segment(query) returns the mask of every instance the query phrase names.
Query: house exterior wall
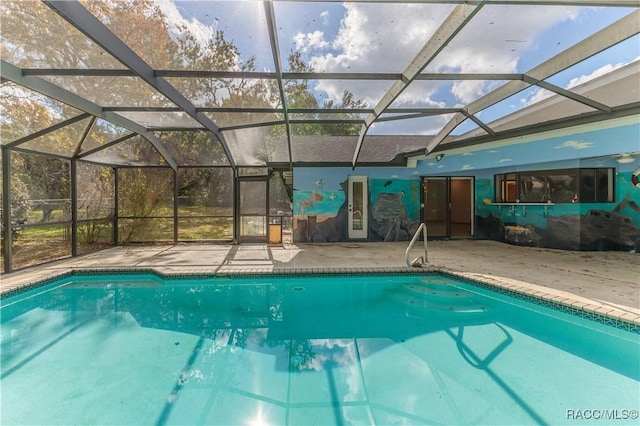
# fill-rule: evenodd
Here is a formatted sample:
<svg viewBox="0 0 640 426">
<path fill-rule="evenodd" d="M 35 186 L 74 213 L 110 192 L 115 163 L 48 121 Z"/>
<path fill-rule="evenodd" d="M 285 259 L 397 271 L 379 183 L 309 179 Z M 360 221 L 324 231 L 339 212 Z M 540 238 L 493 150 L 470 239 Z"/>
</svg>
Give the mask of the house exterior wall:
<svg viewBox="0 0 640 426">
<path fill-rule="evenodd" d="M 496 204 L 491 202 L 494 198 L 494 175 L 477 176 L 476 181 L 476 200 L 475 209 L 476 237 L 482 239 L 494 239 L 522 245 L 578 250 L 605 250 L 610 249 L 637 250 L 640 243 L 640 188 L 633 187 L 631 176 L 638 168 L 632 170 L 628 165 L 607 164 L 603 167 L 616 167 L 615 180 L 615 200 L 611 203 L 554 203 L 547 206 L 542 205 Z M 594 167 L 581 161 L 578 167 Z M 542 163 L 540 169 L 547 166 Z"/>
<path fill-rule="evenodd" d="M 475 237 L 481 239 L 493 239 L 521 245 L 580 250 L 640 250 L 640 187 L 633 186 L 634 176 L 640 173 L 640 157 L 631 163 L 619 164 L 615 158 L 619 153 L 640 151 L 640 123 L 637 116 L 624 119 L 528 137 L 518 141 L 471 151 L 447 152 L 441 162 L 431 158 L 418 161 L 415 168 L 337 168 L 294 168 L 294 242 L 328 242 L 349 241 L 347 230 L 346 183 L 349 175 L 368 177 L 369 203 L 369 231 L 367 241 L 389 241 L 390 219 L 372 216 L 380 200 L 398 199 L 402 205 L 397 214 L 397 221 L 401 223 L 400 232 L 393 235 L 391 240 L 409 240 L 420 222 L 420 176 L 475 176 Z M 495 204 L 494 176 L 498 174 L 537 170 L 576 169 L 580 168 L 615 168 L 615 199 L 609 203 L 551 203 L 546 205 Z"/>
<path fill-rule="evenodd" d="M 620 153 L 640 152 L 640 123 L 637 116 L 529 137 L 519 142 L 502 146 L 498 145 L 475 151 L 445 153 L 443 160 L 427 159 L 419 161 L 416 168 L 422 176 L 437 176 L 475 175 L 475 238 L 500 240 L 515 244 L 554 248 L 582 250 L 606 250 L 611 249 L 638 250 L 640 243 L 640 189 L 632 184 L 633 176 L 640 171 L 640 157 L 631 163 L 621 164 L 615 160 Z M 615 168 L 614 201 L 609 203 L 554 203 L 545 205 L 496 204 L 494 176 L 498 174 L 538 170 L 575 169 L 580 168 Z"/>
<path fill-rule="evenodd" d="M 294 168 L 293 216 L 294 242 L 336 242 L 353 241 L 348 237 L 347 184 L 349 176 L 366 176 L 368 180 L 368 237 L 358 241 L 384 241 L 390 227 L 399 224 L 398 236 L 393 235 L 393 240 L 409 240 L 420 222 L 420 177 L 415 169 L 401 168 L 376 168 L 364 167 L 353 170 L 349 167 L 337 168 L 316 167 Z"/>
</svg>

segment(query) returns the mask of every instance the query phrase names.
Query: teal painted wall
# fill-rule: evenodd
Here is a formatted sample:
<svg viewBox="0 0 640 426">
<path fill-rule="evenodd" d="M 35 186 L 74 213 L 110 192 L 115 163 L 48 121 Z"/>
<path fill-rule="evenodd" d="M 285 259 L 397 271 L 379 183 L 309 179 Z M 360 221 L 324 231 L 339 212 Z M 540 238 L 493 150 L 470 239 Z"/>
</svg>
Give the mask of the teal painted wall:
<svg viewBox="0 0 640 426">
<path fill-rule="evenodd" d="M 430 158 L 419 161 L 415 168 L 358 167 L 354 170 L 348 167 L 334 168 L 329 167 L 315 168 L 307 167 L 294 169 L 294 217 L 306 222 L 307 215 L 318 215 L 318 224 L 327 221 L 318 240 L 307 231 L 296 236 L 294 223 L 294 241 L 348 241 L 347 235 L 345 210 L 346 195 L 343 187 L 349 176 L 368 176 L 370 210 L 376 205 L 381 194 L 398 194 L 406 212 L 408 222 L 420 222 L 420 176 L 475 176 L 475 199 L 476 237 L 505 240 L 519 244 L 580 249 L 599 249 L 592 241 L 599 238 L 592 220 L 599 220 L 609 236 L 629 249 L 640 242 L 640 189 L 631 184 L 632 173 L 640 168 L 640 158 L 629 164 L 620 164 L 615 161 L 615 154 L 640 151 L 640 124 L 627 119 L 613 123 L 605 123 L 601 129 L 569 132 L 561 136 L 555 136 L 463 153 L 447 153 L 441 161 Z M 560 203 L 548 206 L 494 206 L 494 174 L 533 170 L 574 169 L 587 167 L 611 167 L 616 169 L 615 182 L 615 203 Z M 516 241 L 508 233 L 525 228 L 532 233 L 533 238 Z M 373 229 L 368 240 L 379 241 L 385 229 Z M 598 211 L 610 213 L 609 217 L 594 217 Z M 604 244 L 599 248 L 614 248 L 615 244 Z M 557 230 L 570 230 L 564 235 Z M 387 224 L 372 224 L 384 228 Z M 407 231 L 400 236 L 406 239 Z"/>
<path fill-rule="evenodd" d="M 415 225 L 416 229 L 420 219 L 420 178 L 416 170 L 404 168 L 371 168 L 365 167 L 354 170 L 350 168 L 321 168 L 294 168 L 294 192 L 293 203 L 294 225 L 294 242 L 326 242 L 349 241 L 347 226 L 346 206 L 347 196 L 345 190 L 349 176 L 366 176 L 368 180 L 369 206 L 369 233 L 368 241 L 382 241 L 391 224 L 389 220 L 376 218 L 374 214 L 377 204 L 382 196 L 391 196 L 400 200 L 406 216 L 398 219 L 408 229 L 399 233 L 399 240 L 406 240 Z M 308 218 L 314 216 L 313 220 Z"/>
</svg>

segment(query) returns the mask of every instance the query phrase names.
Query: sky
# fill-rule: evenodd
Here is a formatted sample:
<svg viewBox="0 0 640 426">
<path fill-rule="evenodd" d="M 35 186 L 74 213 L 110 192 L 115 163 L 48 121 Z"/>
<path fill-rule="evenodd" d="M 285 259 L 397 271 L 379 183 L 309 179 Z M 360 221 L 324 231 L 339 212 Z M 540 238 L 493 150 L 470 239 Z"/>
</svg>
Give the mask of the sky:
<svg viewBox="0 0 640 426">
<path fill-rule="evenodd" d="M 405 4 L 273 1 L 282 65 L 287 72 L 287 55 L 293 50 L 301 52 L 304 60 L 318 72 L 348 72 L 398 73 L 403 71 L 455 6 L 451 4 Z M 447 47 L 426 67 L 425 72 L 478 73 L 523 73 L 631 12 L 628 8 L 485 5 Z M 262 2 L 244 1 L 176 1 L 156 0 L 166 15 L 170 28 L 185 25 L 201 42 L 206 42 L 216 30 L 222 31 L 239 49 L 242 59 L 255 55 L 258 71 L 275 71 Z M 462 107 L 506 82 L 502 81 L 416 81 L 393 103 L 393 107 Z M 640 37 L 636 37 L 549 78 L 549 82 L 568 89 L 638 59 L 640 55 Z M 372 106 L 378 102 L 392 81 L 317 80 L 309 83 L 320 103 L 328 99 L 339 100 L 345 89 Z M 448 117 L 394 121 L 373 125 L 368 134 L 436 134 Z M 547 91 L 531 87 L 477 117 L 486 122 L 529 105 L 550 95 Z M 462 132 L 477 126 L 463 123 L 456 131 Z"/>
</svg>

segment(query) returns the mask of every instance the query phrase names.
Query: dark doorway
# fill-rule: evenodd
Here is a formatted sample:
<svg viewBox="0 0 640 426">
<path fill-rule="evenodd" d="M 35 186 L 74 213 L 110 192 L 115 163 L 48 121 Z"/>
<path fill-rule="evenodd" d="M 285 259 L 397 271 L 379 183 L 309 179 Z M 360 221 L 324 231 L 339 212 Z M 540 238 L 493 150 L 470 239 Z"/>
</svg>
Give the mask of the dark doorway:
<svg viewBox="0 0 640 426">
<path fill-rule="evenodd" d="M 428 237 L 439 238 L 466 238 L 474 236 L 474 177 L 422 177 L 421 210 L 422 220 L 427 226 Z"/>
</svg>

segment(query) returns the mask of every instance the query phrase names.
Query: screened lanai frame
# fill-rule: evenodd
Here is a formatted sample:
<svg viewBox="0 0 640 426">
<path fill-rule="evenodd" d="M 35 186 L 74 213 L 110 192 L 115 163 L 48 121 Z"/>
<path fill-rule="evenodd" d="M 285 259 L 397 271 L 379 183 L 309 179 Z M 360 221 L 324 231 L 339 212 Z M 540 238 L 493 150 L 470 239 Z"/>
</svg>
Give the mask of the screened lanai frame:
<svg viewBox="0 0 640 426">
<path fill-rule="evenodd" d="M 196 166 L 229 167 L 234 175 L 234 188 L 243 168 L 277 168 L 280 172 L 308 162 L 295 154 L 304 151 L 310 137 L 300 137 L 306 126 L 314 126 L 315 134 L 325 136 L 337 131 L 354 138 L 346 157 L 323 160 L 320 149 L 313 149 L 317 165 L 349 165 L 354 168 L 384 162 L 362 154 L 377 150 L 371 144 L 396 123 L 408 123 L 397 136 L 413 136 L 424 147 L 416 149 L 415 141 L 397 154 L 432 156 L 449 147 L 469 146 L 516 136 L 639 113 L 640 103 L 637 99 L 619 104 L 615 99 L 595 99 L 575 88 L 567 89 L 553 82 L 553 77 L 624 42 L 638 42 L 640 30 L 640 3 L 636 0 L 585 0 L 529 1 L 525 0 L 443 1 L 356 0 L 347 2 L 274 0 L 198 2 L 203 11 L 221 32 L 241 25 L 245 30 L 239 42 L 254 57 L 257 67 L 249 70 L 240 63 L 227 70 L 215 63 L 193 67 L 168 55 L 150 55 L 144 46 L 161 40 L 124 41 L 123 30 L 115 25 L 123 11 L 108 1 L 3 2 L 0 8 L 3 17 L 1 70 L 2 86 L 21 87 L 75 111 L 48 127 L 7 139 L 2 138 L 3 192 L 10 195 L 10 152 L 31 152 L 69 160 L 73 171 L 77 161 L 99 164 L 115 168 L 140 167 L 165 167 L 177 174 L 181 164 L 158 136 L 158 132 L 208 132 L 226 158 Z M 529 7 L 618 8 L 624 17 L 602 23 L 601 27 L 566 47 L 563 43 L 551 44 L 545 57 L 524 69 L 464 72 L 446 67 L 447 53 L 484 25 L 500 26 L 501 22 L 488 22 L 494 9 L 507 8 L 511 17 Z M 292 70 L 287 62 L 290 45 L 284 33 L 297 22 L 310 25 L 318 19 L 318 7 L 342 5 L 383 9 L 389 13 L 384 25 L 392 25 L 404 8 L 411 7 L 413 12 L 431 23 L 411 49 L 402 49 L 386 40 L 384 27 L 369 36 L 371 43 L 385 47 L 394 61 L 381 62 L 372 69 L 360 69 L 357 62 L 330 70 Z M 483 119 L 482 112 L 534 86 L 581 106 L 577 114 L 518 127 L 518 122 L 497 128 Z M 328 104 L 320 98 L 311 106 L 295 102 L 289 90 L 297 84 L 317 87 L 331 83 L 356 95 L 362 87 L 375 88 L 366 103 Z M 431 85 L 444 92 L 457 84 L 476 82 L 491 88 L 465 103 L 423 104 L 403 104 L 403 96 L 420 94 Z M 156 152 L 153 162 L 110 163 L 105 153 L 116 145 L 128 143 L 133 138 L 143 138 Z M 48 134 L 73 131 L 81 135 L 62 152 L 52 152 L 39 142 Z M 233 98 L 232 90 L 243 84 L 261 88 L 268 93 L 263 102 L 248 102 L 240 97 Z M 90 129 L 101 124 L 114 130 L 111 140 L 88 145 Z M 60 56 L 52 57 L 44 41 L 49 33 L 64 35 L 64 45 L 55 46 Z M 426 128 L 440 119 L 440 126 L 428 136 L 410 128 L 409 122 Z M 237 241 L 238 206 L 233 207 L 234 241 Z M 72 235 L 77 235 L 77 213 L 72 212 Z M 10 214 L 3 215 L 3 229 L 11 229 Z M 9 197 L 3 197 L 3 212 L 9 212 Z M 10 252 L 10 237 L 4 240 L 5 254 Z M 76 206 L 72 173 L 71 196 Z M 227 89 L 222 102 L 215 96 Z M 502 47 L 512 49 L 512 39 Z M 38 13 L 24 14 L 32 8 Z M 75 255 L 77 243 L 71 244 Z"/>
</svg>

